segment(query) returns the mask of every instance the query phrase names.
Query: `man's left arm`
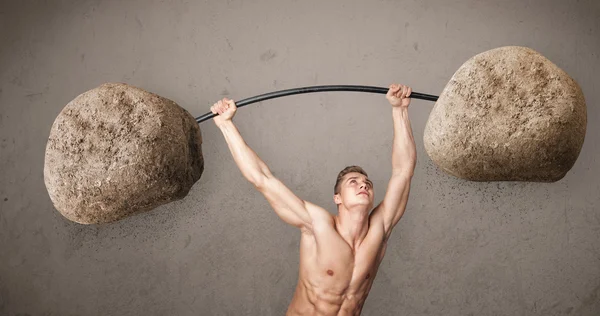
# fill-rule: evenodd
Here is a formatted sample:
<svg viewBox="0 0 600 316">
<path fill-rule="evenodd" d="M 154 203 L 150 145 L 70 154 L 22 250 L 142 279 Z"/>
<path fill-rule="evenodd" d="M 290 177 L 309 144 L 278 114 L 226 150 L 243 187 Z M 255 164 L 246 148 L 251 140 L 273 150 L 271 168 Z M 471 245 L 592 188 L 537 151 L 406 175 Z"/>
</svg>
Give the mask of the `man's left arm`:
<svg viewBox="0 0 600 316">
<path fill-rule="evenodd" d="M 391 232 L 402 216 L 405 210 L 407 204 L 410 188 L 410 184 L 416 163 L 416 149 L 408 113 L 408 106 L 410 103 L 410 93 L 412 92 L 410 88 L 402 85 L 391 85 L 386 97 L 392 105 L 392 112 L 394 131 L 394 135 L 392 153 L 392 173 L 384 199 L 376 208 L 373 212 L 372 219 L 379 222 L 383 227 L 386 238 L 390 236 Z"/>
</svg>

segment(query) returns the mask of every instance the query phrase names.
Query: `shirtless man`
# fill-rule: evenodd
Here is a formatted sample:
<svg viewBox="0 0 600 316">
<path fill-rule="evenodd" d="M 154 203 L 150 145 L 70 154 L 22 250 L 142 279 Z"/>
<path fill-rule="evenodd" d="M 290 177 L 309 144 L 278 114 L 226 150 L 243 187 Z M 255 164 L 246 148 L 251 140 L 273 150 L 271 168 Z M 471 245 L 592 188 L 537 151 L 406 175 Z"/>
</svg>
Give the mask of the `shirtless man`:
<svg viewBox="0 0 600 316">
<path fill-rule="evenodd" d="M 299 279 L 296 290 L 286 315 L 360 315 L 361 311 L 386 250 L 388 240 L 394 227 L 403 215 L 409 195 L 410 185 L 416 162 L 416 149 L 408 116 L 411 88 L 394 84 L 389 87 L 386 97 L 392 106 L 394 137 L 392 152 L 392 175 L 383 201 L 373 209 L 374 192 L 372 183 L 360 167 L 350 166 L 341 171 L 336 182 L 333 199 L 338 208 L 338 214 L 334 216 L 321 207 L 299 198 L 279 180 L 273 176 L 268 167 L 245 142 L 232 121 L 236 108 L 235 101 L 225 98 L 211 106 L 212 113 L 220 114 L 213 119 L 222 132 L 235 161 L 245 178 L 253 184 L 266 198 L 276 213 L 283 221 L 300 229 L 301 233 L 300 250 Z"/>
</svg>

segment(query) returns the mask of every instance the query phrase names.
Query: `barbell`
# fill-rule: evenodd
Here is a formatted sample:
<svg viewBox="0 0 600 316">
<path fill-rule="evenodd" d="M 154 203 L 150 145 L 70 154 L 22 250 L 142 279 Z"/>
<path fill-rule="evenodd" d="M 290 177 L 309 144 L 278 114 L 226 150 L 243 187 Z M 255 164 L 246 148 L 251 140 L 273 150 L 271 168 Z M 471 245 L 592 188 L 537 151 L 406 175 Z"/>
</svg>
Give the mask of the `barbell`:
<svg viewBox="0 0 600 316">
<path fill-rule="evenodd" d="M 483 52 L 466 61 L 455 73 L 439 96 L 413 92 L 411 98 L 436 102 L 425 126 L 423 141 L 427 154 L 440 169 L 459 178 L 474 181 L 534 181 L 551 182 L 560 180 L 574 164 L 583 144 L 587 121 L 586 103 L 580 87 L 569 75 L 536 51 L 525 47 L 507 46 Z M 199 124 L 217 115 L 210 112 L 196 118 L 171 100 L 126 84 L 108 83 L 79 95 L 65 106 L 52 125 L 45 153 L 44 180 L 50 197 L 57 210 L 68 219 L 78 223 L 87 224 L 112 222 L 184 197 L 203 172 L 202 139 Z M 387 94 L 388 88 L 351 85 L 327 85 L 289 89 L 263 94 L 236 102 L 238 107 L 290 95 L 320 92 L 344 91 Z"/>
</svg>

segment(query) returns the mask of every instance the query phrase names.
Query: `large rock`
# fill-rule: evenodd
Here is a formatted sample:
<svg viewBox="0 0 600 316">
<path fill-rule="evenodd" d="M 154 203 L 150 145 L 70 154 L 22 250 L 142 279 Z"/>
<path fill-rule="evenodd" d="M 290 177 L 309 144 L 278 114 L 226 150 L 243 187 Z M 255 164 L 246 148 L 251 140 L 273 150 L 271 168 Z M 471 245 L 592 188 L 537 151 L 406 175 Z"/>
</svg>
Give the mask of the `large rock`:
<svg viewBox="0 0 600 316">
<path fill-rule="evenodd" d="M 51 199 L 58 210 L 68 219 L 83 224 L 112 222 L 135 213 L 149 210 L 168 202 L 183 198 L 202 174 L 204 163 L 201 150 L 201 133 L 195 119 L 185 110 L 172 101 L 141 89 L 124 84 L 108 83 L 79 95 L 62 110 L 52 126 L 45 154 L 44 180 Z"/>
<path fill-rule="evenodd" d="M 580 87 L 570 76 L 547 59 L 532 49 L 512 46 L 494 49 L 475 56 L 461 66 L 444 89 L 430 115 L 424 132 L 424 146 L 431 159 L 442 169 L 455 176 L 473 181 L 528 181 L 551 182 L 559 180 L 573 167 L 583 145 L 587 122 L 585 101 Z"/>
</svg>

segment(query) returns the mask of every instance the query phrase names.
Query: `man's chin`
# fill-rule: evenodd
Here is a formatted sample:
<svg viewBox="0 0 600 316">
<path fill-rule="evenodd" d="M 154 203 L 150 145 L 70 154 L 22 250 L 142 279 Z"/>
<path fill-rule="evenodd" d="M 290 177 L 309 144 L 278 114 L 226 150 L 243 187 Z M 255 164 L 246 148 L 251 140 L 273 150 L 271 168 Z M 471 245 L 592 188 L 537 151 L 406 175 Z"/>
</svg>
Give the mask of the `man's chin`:
<svg viewBox="0 0 600 316">
<path fill-rule="evenodd" d="M 365 200 L 357 201 L 356 202 L 353 206 L 358 208 L 362 208 L 369 209 L 371 207 L 372 203 L 369 201 Z"/>
</svg>

